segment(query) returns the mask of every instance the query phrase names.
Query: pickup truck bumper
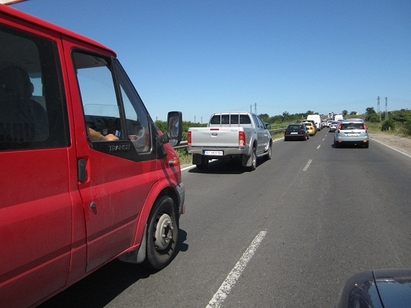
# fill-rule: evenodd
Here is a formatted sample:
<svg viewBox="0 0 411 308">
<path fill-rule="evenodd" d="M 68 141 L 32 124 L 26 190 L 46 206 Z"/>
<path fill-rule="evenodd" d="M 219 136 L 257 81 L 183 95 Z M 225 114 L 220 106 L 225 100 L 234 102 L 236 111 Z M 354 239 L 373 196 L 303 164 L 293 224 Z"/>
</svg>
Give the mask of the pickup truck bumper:
<svg viewBox="0 0 411 308">
<path fill-rule="evenodd" d="M 209 157 L 211 159 L 216 159 L 227 156 L 234 156 L 249 155 L 251 154 L 249 145 L 247 145 L 243 147 L 202 147 L 188 146 L 187 149 L 188 153 L 193 154 L 198 154 L 200 155 Z M 222 155 L 212 155 L 206 154 L 206 151 L 222 151 Z"/>
</svg>

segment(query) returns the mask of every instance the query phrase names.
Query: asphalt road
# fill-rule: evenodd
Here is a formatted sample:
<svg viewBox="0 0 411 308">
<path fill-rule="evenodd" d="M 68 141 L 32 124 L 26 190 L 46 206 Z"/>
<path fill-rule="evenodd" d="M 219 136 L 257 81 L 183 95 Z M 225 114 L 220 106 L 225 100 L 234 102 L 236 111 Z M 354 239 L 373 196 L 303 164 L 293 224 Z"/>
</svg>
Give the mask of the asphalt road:
<svg viewBox="0 0 411 308">
<path fill-rule="evenodd" d="M 367 269 L 401 267 L 411 267 L 411 207 L 410 200 L 411 159 L 376 142 L 371 142 L 369 149 L 357 148 L 332 148 L 333 134 L 324 130 L 306 141 L 285 142 L 281 140 L 274 143 L 272 160 L 260 163 L 254 172 L 245 171 L 237 164 L 211 163 L 208 171 L 200 172 L 195 168 L 183 171 L 183 177 L 186 187 L 187 213 L 181 217 L 179 252 L 175 260 L 165 269 L 156 273 L 151 273 L 135 265 L 115 261 L 45 303 L 41 307 L 252 307 L 333 307 L 345 280 L 350 274 Z"/>
</svg>

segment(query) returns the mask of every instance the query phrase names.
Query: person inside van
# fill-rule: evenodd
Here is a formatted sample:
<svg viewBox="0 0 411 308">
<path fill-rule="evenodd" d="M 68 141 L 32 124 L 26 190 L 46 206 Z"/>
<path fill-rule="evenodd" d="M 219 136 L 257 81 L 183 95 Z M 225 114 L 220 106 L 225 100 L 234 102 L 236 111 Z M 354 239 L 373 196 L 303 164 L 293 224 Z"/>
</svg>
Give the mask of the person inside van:
<svg viewBox="0 0 411 308">
<path fill-rule="evenodd" d="M 92 142 L 97 141 L 110 141 L 119 140 L 119 138 L 113 134 L 110 134 L 104 135 L 89 127 L 88 128 L 88 133 L 89 137 Z"/>
<path fill-rule="evenodd" d="M 30 80 L 28 73 L 21 67 L 14 65 L 10 65 L 0 69 L 0 134 L 3 141 L 25 144 L 29 142 L 45 141 L 49 137 L 47 112 L 38 102 L 32 99 L 32 95 L 34 87 Z"/>
</svg>

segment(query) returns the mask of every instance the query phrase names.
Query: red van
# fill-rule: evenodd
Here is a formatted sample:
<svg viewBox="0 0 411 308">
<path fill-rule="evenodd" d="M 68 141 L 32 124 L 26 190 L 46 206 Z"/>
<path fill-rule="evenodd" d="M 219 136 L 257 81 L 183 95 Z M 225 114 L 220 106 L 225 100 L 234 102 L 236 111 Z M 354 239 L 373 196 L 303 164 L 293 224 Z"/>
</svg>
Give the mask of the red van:
<svg viewBox="0 0 411 308">
<path fill-rule="evenodd" d="M 178 144 L 181 138 L 182 116 L 180 112 L 169 112 L 168 117 L 168 133 L 164 135 L 156 127 L 139 96 L 112 50 L 94 41 L 4 5 L 0 4 L 0 250 L 0 307 L 24 307 L 37 305 L 81 279 L 117 257 L 124 261 L 143 264 L 155 270 L 160 270 L 172 261 L 177 251 L 179 219 L 184 210 L 185 189 L 182 181 L 179 159 L 172 146 Z"/>
</svg>

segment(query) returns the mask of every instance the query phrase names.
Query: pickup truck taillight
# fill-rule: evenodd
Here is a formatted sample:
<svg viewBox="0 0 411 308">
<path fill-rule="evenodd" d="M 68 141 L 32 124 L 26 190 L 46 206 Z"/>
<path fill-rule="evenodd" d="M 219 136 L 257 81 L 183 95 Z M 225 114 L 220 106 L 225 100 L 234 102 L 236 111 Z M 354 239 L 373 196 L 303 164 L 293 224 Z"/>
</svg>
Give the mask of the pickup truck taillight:
<svg viewBox="0 0 411 308">
<path fill-rule="evenodd" d="M 245 142 L 246 144 L 245 139 L 246 141 L 245 133 L 242 131 L 240 131 L 239 134 L 239 146 L 245 146 Z"/>
<path fill-rule="evenodd" d="M 188 145 L 191 145 L 192 141 L 192 136 L 191 131 L 188 131 L 187 136 L 187 141 Z"/>
</svg>

